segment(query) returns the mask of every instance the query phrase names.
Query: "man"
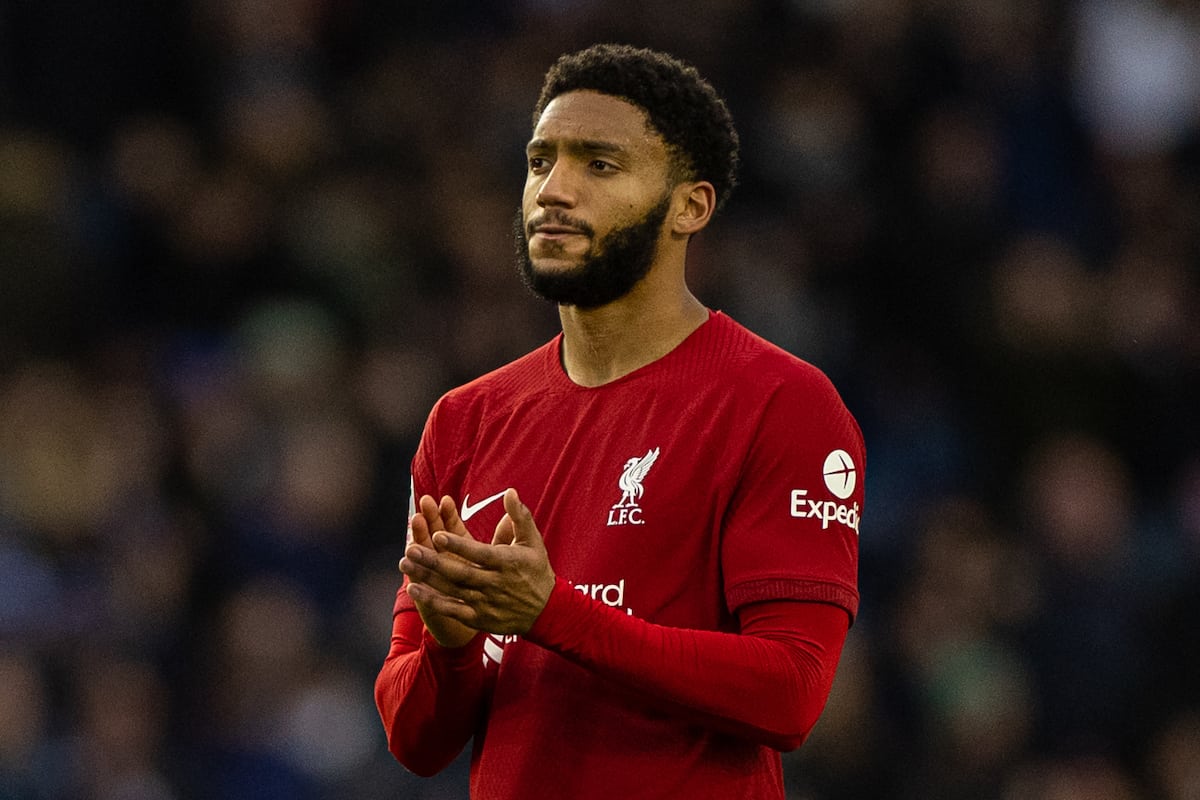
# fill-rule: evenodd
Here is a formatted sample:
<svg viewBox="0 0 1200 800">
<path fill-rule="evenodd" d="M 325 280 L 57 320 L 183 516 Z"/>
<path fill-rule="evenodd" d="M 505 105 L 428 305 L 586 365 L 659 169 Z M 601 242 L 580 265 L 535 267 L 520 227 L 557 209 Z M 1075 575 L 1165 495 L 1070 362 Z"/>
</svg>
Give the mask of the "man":
<svg viewBox="0 0 1200 800">
<path fill-rule="evenodd" d="M 439 772 L 474 737 L 470 784 L 472 798 L 784 798 L 780 752 L 800 746 L 823 708 L 857 600 L 856 576 L 864 455 L 861 432 L 824 374 L 702 305 L 686 288 L 685 257 L 689 239 L 705 227 L 734 184 L 738 142 L 726 106 L 694 69 L 656 52 L 606 45 L 561 57 L 548 73 L 535 110 L 523 204 L 516 227 L 521 274 L 535 291 L 558 304 L 563 332 L 543 347 L 444 396 L 433 409 L 413 465 L 414 510 L 395 611 L 391 648 L 376 684 L 376 699 L 394 756 L 419 775 Z"/>
</svg>

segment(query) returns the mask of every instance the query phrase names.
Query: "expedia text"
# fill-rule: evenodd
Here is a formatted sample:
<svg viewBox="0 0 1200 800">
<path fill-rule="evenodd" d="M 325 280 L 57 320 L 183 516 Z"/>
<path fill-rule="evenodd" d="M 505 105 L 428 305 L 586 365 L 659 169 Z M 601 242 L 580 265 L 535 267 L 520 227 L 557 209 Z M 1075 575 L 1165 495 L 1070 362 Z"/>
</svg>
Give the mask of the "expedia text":
<svg viewBox="0 0 1200 800">
<path fill-rule="evenodd" d="M 791 491 L 791 517 L 803 519 L 820 519 L 822 523 L 822 529 L 827 529 L 832 521 L 845 525 L 858 534 L 860 521 L 860 510 L 857 501 L 851 507 L 831 500 L 821 501 L 807 498 L 808 490 L 796 489 Z"/>
</svg>

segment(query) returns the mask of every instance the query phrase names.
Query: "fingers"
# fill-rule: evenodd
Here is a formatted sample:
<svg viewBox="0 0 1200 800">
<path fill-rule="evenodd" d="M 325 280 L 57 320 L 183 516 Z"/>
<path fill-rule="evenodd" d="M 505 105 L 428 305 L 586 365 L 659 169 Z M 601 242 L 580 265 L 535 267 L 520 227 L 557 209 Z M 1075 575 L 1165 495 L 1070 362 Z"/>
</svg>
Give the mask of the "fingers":
<svg viewBox="0 0 1200 800">
<path fill-rule="evenodd" d="M 488 594 L 483 590 L 452 581 L 436 572 L 426 570 L 418 565 L 406 564 L 408 558 L 402 562 L 402 568 L 410 579 L 406 588 L 410 596 L 421 604 L 425 603 L 427 599 L 434 596 L 475 608 L 485 604 Z M 440 611 L 440 606 L 433 610 Z"/>
<path fill-rule="evenodd" d="M 422 498 L 422 520 L 415 523 L 428 533 L 427 541 L 415 539 L 400 563 L 401 570 L 409 579 L 407 590 L 424 617 L 452 620 L 474 630 L 520 635 L 528 631 L 543 609 L 555 585 L 555 574 L 549 563 L 545 547 L 530 510 L 521 501 L 516 491 L 509 488 L 504 497 L 505 513 L 497 526 L 491 543 L 480 542 L 467 533 L 453 500 L 446 498 L 435 504 L 431 498 Z M 441 528 L 433 528 L 432 519 L 441 523 Z"/>
<path fill-rule="evenodd" d="M 437 504 L 429 494 L 421 497 L 417 505 L 417 511 L 409 522 L 413 542 L 425 547 L 433 547 L 432 540 L 432 534 L 445 529 Z"/>
<path fill-rule="evenodd" d="M 461 536 L 470 536 L 452 498 L 446 496 L 439 502 L 429 495 L 423 495 L 417 504 L 417 512 L 410 521 L 410 528 L 413 533 L 412 541 L 426 547 L 434 547 L 432 536 L 436 533 L 444 531 Z"/>
<path fill-rule="evenodd" d="M 444 548 L 440 547 L 434 548 L 414 545 L 408 548 L 400 562 L 400 570 L 414 582 L 426 583 L 445 593 L 457 594 L 457 588 L 474 589 L 484 588 L 489 578 L 488 571 L 479 569 L 474 565 L 451 553 L 444 552 Z M 449 537 L 443 531 L 435 534 L 435 541 L 448 538 L 457 541 L 459 537 Z"/>
<path fill-rule="evenodd" d="M 446 596 L 427 585 L 414 583 L 407 586 L 407 592 L 424 615 L 428 614 L 437 617 L 442 617 L 452 619 L 472 627 L 477 621 L 479 616 L 473 607 L 451 597 Z"/>
<path fill-rule="evenodd" d="M 498 524 L 491 543 L 477 541 L 469 532 L 452 497 L 446 496 L 439 501 L 428 495 L 421 497 L 411 522 L 412 540 L 398 566 L 407 579 L 406 590 L 437 640 L 458 642 L 466 640 L 471 631 L 486 630 L 495 633 L 520 634 L 528 630 L 543 608 L 556 580 L 546 557 L 546 550 L 529 508 L 522 503 L 516 491 L 509 488 L 503 497 L 506 512 Z"/>
<path fill-rule="evenodd" d="M 444 498 L 441 505 L 429 495 L 423 495 L 417 503 L 417 510 L 409 523 L 413 542 L 422 546 L 430 548 L 434 547 L 432 537 L 434 533 L 447 530 L 447 521 L 444 516 L 442 509 L 449 498 Z M 453 511 L 453 519 L 461 529 L 462 524 L 458 517 L 457 510 L 452 506 L 454 501 L 450 500 L 450 506 Z"/>
<path fill-rule="evenodd" d="M 453 554 L 468 562 L 487 569 L 498 569 L 505 563 L 504 550 L 478 541 L 468 535 L 452 535 L 448 532 L 442 532 L 434 533 L 432 538 L 433 544 L 439 553 Z"/>
<path fill-rule="evenodd" d="M 507 547 L 495 547 L 494 545 L 527 545 L 544 551 L 544 544 L 528 507 L 524 505 L 515 489 L 509 488 L 504 495 L 503 502 L 507 512 L 497 525 L 491 543 L 478 542 L 468 531 L 452 498 L 445 495 L 439 503 L 427 494 L 420 499 L 419 512 L 412 520 L 413 543 L 436 553 L 452 555 L 486 570 L 501 570 L 514 557 Z M 451 580 L 460 580 L 470 572 L 451 567 L 446 571 L 437 565 L 416 561 L 427 567 L 441 572 Z"/>
<path fill-rule="evenodd" d="M 511 566 L 516 555 L 507 547 L 498 548 L 467 537 L 452 535 L 443 530 L 432 535 L 432 545 L 422 545 L 415 543 L 408 548 L 400 562 L 400 570 L 414 583 L 425 584 L 446 595 L 469 602 L 476 602 L 488 594 L 503 578 L 505 566 Z"/>
<path fill-rule="evenodd" d="M 432 547 L 432 533 L 429 522 L 423 514 L 418 512 L 409 520 L 409 529 L 411 532 L 411 542 L 426 547 Z"/>
<path fill-rule="evenodd" d="M 445 526 L 445 530 L 452 532 L 459 535 L 469 535 L 468 531 L 459 514 L 455 501 L 449 496 L 444 496 L 441 501 L 439 508 L 440 514 Z"/>
<path fill-rule="evenodd" d="M 445 529 L 438 502 L 430 495 L 425 495 L 421 497 L 418 506 L 419 512 L 428 523 L 431 533 Z"/>
</svg>

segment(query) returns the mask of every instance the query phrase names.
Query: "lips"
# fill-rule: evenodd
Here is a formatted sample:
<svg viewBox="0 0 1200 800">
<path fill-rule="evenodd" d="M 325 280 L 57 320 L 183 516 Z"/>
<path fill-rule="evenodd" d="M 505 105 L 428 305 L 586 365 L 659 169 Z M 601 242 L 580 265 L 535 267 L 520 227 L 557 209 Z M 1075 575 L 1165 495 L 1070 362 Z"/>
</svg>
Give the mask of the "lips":
<svg viewBox="0 0 1200 800">
<path fill-rule="evenodd" d="M 581 235 L 590 237 L 592 233 L 590 226 L 580 220 L 573 219 L 559 209 L 548 209 L 527 221 L 527 231 L 529 237 L 538 236 L 555 239 Z"/>
<path fill-rule="evenodd" d="M 532 227 L 534 235 L 555 236 L 580 235 L 585 233 L 581 229 L 570 226 L 557 224 L 543 224 Z"/>
</svg>

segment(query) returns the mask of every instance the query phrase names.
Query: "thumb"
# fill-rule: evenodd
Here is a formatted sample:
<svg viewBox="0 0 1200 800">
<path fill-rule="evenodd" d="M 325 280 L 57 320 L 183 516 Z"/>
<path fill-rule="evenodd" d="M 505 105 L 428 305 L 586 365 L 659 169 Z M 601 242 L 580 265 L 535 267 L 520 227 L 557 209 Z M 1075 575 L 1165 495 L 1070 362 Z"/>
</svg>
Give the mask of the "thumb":
<svg viewBox="0 0 1200 800">
<path fill-rule="evenodd" d="M 541 537 L 528 507 L 521 501 L 517 492 L 514 488 L 509 488 L 504 497 L 504 504 L 506 512 L 511 519 L 514 531 L 514 543 L 541 545 Z"/>
</svg>

